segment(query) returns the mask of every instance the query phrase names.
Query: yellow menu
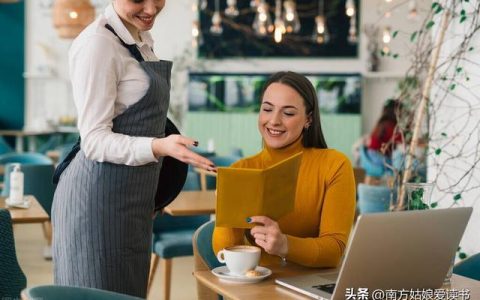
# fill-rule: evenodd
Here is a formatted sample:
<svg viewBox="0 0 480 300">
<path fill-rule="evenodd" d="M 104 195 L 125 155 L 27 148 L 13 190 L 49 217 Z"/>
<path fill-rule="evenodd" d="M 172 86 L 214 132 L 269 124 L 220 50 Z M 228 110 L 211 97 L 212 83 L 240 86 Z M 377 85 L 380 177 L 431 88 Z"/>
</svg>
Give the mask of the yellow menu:
<svg viewBox="0 0 480 300">
<path fill-rule="evenodd" d="M 262 215 L 277 220 L 281 217 L 294 209 L 294 205 L 297 182 L 298 171 L 301 163 L 302 153 L 298 153 L 265 169 L 234 168 L 230 167 L 218 167 L 217 186 L 216 219 L 216 226 L 236 228 L 250 228 L 255 225 L 246 222 L 247 217 Z"/>
</svg>

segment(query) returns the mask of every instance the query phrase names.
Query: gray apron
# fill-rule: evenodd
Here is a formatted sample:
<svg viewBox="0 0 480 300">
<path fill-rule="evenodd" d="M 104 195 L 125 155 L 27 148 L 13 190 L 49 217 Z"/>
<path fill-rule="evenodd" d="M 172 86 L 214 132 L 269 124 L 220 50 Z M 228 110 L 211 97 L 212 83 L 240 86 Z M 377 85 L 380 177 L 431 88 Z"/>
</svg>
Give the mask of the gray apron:
<svg viewBox="0 0 480 300">
<path fill-rule="evenodd" d="M 80 149 L 62 173 L 56 190 L 52 209 L 54 280 L 54 284 L 98 288 L 145 298 L 149 272 L 152 235 L 152 215 L 162 161 L 141 166 L 133 166 L 93 161 L 86 158 L 84 152 Z M 153 137 L 163 137 L 166 123 L 169 101 L 170 77 L 172 63 L 168 61 L 144 62 L 136 47 L 130 47 L 121 41 L 138 61 L 150 78 L 150 86 L 144 97 L 113 120 L 113 132 L 132 136 Z M 112 27 L 105 26 L 115 34 Z"/>
</svg>

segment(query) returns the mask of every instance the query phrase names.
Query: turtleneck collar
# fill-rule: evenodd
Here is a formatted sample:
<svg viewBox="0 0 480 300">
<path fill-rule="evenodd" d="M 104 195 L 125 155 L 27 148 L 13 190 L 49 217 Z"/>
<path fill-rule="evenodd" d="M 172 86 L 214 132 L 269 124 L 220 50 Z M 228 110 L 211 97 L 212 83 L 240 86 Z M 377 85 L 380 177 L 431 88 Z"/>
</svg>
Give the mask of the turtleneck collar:
<svg viewBox="0 0 480 300">
<path fill-rule="evenodd" d="M 302 143 L 302 136 L 295 141 L 295 142 L 288 146 L 284 148 L 278 149 L 269 148 L 266 144 L 262 152 L 262 159 L 266 168 L 297 153 L 301 152 L 305 149 Z"/>
</svg>

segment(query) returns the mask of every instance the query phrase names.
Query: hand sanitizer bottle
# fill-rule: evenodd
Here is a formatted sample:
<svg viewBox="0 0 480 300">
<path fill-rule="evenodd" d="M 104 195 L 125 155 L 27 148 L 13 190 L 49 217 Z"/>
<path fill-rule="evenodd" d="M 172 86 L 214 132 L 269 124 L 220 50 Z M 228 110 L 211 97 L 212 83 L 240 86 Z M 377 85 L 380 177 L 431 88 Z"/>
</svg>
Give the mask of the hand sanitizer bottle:
<svg viewBox="0 0 480 300">
<path fill-rule="evenodd" d="M 12 204 L 22 204 L 24 201 L 24 175 L 20 167 L 22 166 L 19 164 L 15 164 L 13 170 L 10 174 L 10 189 L 9 202 Z"/>
</svg>

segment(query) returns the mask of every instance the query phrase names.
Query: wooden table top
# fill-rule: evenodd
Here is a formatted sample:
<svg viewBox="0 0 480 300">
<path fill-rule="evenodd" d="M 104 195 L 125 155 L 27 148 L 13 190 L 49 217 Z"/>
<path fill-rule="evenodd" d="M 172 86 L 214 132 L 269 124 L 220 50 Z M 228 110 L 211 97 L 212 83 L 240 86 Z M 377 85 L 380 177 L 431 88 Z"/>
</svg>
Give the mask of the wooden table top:
<svg viewBox="0 0 480 300">
<path fill-rule="evenodd" d="M 211 271 L 195 271 L 194 275 L 198 281 L 217 293 L 222 295 L 232 300 L 257 299 L 299 299 L 306 300 L 311 298 L 287 288 L 274 283 L 274 279 L 278 278 L 299 275 L 304 275 L 314 273 L 329 273 L 336 270 L 332 269 L 315 269 L 307 268 L 291 264 L 284 267 L 278 266 L 268 267 L 272 270 L 272 274 L 269 278 L 257 283 L 245 284 L 231 283 L 221 280 L 211 273 Z M 453 274 L 451 281 L 451 286 L 443 288 L 460 291 L 465 289 L 470 291 L 470 299 L 480 299 L 480 281 L 473 280 L 459 275 Z M 457 298 L 460 300 L 466 300 L 466 298 Z"/>
<path fill-rule="evenodd" d="M 173 216 L 186 216 L 206 214 L 215 214 L 216 203 L 215 190 L 208 190 L 206 191 L 182 191 L 173 202 L 163 209 L 165 212 Z"/>
<path fill-rule="evenodd" d="M 215 193 L 214 189 L 209 191 L 186 191 L 180 192 L 177 197 L 174 201 L 164 208 L 164 211 L 168 214 L 174 216 L 191 216 L 198 215 L 215 214 Z"/>
<path fill-rule="evenodd" d="M 11 207 L 7 208 L 10 212 L 12 219 L 12 224 L 31 223 L 42 223 L 49 220 L 49 216 L 34 196 L 29 195 L 28 197 L 30 201 L 31 205 L 28 209 L 19 208 Z M 6 208 L 5 201 L 5 197 L 0 197 L 0 208 Z"/>
</svg>

